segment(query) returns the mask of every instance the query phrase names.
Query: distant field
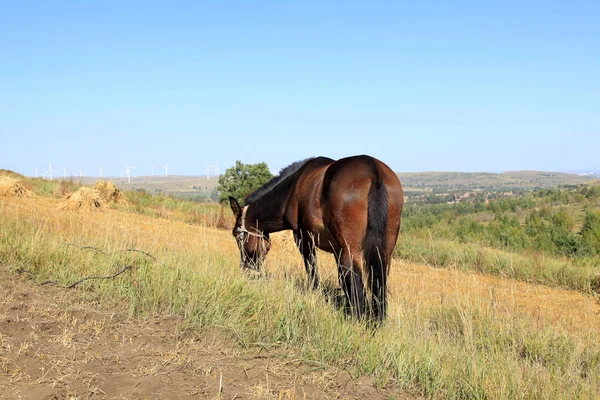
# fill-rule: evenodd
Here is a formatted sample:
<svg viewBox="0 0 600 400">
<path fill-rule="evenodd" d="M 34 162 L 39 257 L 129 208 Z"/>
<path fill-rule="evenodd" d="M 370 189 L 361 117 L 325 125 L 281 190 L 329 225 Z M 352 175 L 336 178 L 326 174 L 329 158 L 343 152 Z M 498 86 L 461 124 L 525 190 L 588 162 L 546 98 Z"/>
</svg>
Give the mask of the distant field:
<svg viewBox="0 0 600 400">
<path fill-rule="evenodd" d="M 126 177 L 121 177 L 103 178 L 110 179 L 122 190 L 130 190 L 143 189 L 152 192 L 161 192 L 178 196 L 209 196 L 218 186 L 218 177 L 212 177 L 208 181 L 205 176 L 187 176 L 173 175 L 168 177 L 162 176 L 139 176 L 131 177 L 131 184 Z M 91 185 L 99 179 L 98 177 L 84 177 L 80 180 L 87 185 Z"/>
<path fill-rule="evenodd" d="M 600 177 L 598 176 L 581 176 L 570 174 L 554 172 L 526 171 L 513 171 L 515 172 L 491 173 L 486 172 L 476 173 L 454 172 L 430 172 L 408 173 L 397 173 L 404 187 L 408 189 L 433 189 L 437 188 L 452 189 L 481 188 L 481 189 L 504 188 L 512 190 L 517 189 L 528 189 L 540 187 L 546 188 L 561 185 L 576 185 L 584 183 L 588 183 Z"/>
</svg>

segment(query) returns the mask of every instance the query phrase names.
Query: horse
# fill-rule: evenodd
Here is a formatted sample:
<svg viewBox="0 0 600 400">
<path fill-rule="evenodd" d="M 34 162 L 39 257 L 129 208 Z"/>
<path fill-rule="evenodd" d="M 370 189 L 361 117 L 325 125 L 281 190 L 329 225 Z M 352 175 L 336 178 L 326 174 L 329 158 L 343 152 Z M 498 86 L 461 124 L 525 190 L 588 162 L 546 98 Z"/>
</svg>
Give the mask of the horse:
<svg viewBox="0 0 600 400">
<path fill-rule="evenodd" d="M 359 320 L 366 315 L 381 323 L 385 318 L 387 310 L 386 292 L 392 254 L 399 232 L 404 199 L 402 186 L 397 176 L 387 165 L 375 158 L 365 155 L 360 155 L 335 160 L 325 157 L 310 158 L 293 164 L 281 170 L 280 174 L 246 197 L 243 207 L 234 197 L 229 197 L 230 205 L 236 219 L 232 233 L 237 242 L 241 257 L 240 267 L 259 269 L 271 246 L 270 233 L 292 229 L 297 246 L 300 251 L 311 286 L 316 289 L 319 285 L 319 276 L 316 266 L 316 248 L 335 254 L 338 267 L 338 278 L 346 299 L 346 311 Z M 363 275 L 371 294 L 371 301 L 367 301 Z"/>
</svg>

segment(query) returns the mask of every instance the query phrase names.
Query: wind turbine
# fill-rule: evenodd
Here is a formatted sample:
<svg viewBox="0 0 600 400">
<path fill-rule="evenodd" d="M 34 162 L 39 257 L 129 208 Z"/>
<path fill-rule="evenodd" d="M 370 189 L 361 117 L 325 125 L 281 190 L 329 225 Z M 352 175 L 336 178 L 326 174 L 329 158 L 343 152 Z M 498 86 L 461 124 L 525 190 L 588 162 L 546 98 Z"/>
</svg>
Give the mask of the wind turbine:
<svg viewBox="0 0 600 400">
<path fill-rule="evenodd" d="M 166 164 L 162 167 L 165 169 L 165 176 L 168 176 L 168 164 Z"/>
<path fill-rule="evenodd" d="M 38 171 L 37 167 L 36 165 L 34 169 L 36 179 L 38 176 L 39 169 Z"/>
<path fill-rule="evenodd" d="M 103 177 L 103 166 L 101 166 L 100 169 L 100 177 Z"/>
<path fill-rule="evenodd" d="M 51 182 L 53 179 L 53 175 L 51 174 L 56 173 L 56 171 L 52 169 L 51 161 L 49 165 L 49 170 L 48 170 L 44 173 L 48 173 L 50 177 Z"/>
<path fill-rule="evenodd" d="M 63 168 L 63 177 L 66 178 L 66 165 L 64 165 Z"/>
<path fill-rule="evenodd" d="M 207 178 L 208 181 L 210 178 L 210 171 L 212 168 L 213 172 L 216 172 L 218 177 L 218 166 L 216 165 L 208 165 L 205 160 L 205 165 L 206 169 L 205 170 Z"/>
<path fill-rule="evenodd" d="M 133 166 L 129 166 L 125 165 L 126 171 L 126 173 L 128 177 L 128 183 L 131 183 L 130 176 L 131 178 L 130 171 L 131 169 L 135 167 Z"/>
<path fill-rule="evenodd" d="M 82 169 L 77 170 L 79 171 L 79 176 L 81 179 L 82 175 Z"/>
<path fill-rule="evenodd" d="M 154 170 L 155 166 L 151 164 L 150 166 L 152 171 L 152 176 L 156 175 L 154 174 Z"/>
</svg>

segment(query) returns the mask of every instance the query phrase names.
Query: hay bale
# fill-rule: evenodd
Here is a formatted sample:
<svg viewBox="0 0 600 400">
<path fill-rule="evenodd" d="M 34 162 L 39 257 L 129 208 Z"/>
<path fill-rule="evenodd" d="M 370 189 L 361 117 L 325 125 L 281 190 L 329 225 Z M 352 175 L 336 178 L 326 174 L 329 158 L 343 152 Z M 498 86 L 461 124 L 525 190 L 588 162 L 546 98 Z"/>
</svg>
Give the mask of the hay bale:
<svg viewBox="0 0 600 400">
<path fill-rule="evenodd" d="M 0 176 L 0 197 L 11 197 L 26 198 L 33 197 L 34 193 L 26 188 L 24 184 L 20 180 L 7 176 Z"/>
<path fill-rule="evenodd" d="M 126 204 L 127 200 L 121 191 L 117 188 L 115 184 L 111 181 L 98 180 L 93 188 L 97 190 L 100 194 L 103 201 L 107 203 L 115 203 Z"/>
<path fill-rule="evenodd" d="M 69 194 L 64 197 L 59 207 L 59 210 L 78 211 L 104 211 L 106 207 L 102 200 L 100 192 L 98 190 L 87 187 L 82 187 L 75 192 Z"/>
</svg>

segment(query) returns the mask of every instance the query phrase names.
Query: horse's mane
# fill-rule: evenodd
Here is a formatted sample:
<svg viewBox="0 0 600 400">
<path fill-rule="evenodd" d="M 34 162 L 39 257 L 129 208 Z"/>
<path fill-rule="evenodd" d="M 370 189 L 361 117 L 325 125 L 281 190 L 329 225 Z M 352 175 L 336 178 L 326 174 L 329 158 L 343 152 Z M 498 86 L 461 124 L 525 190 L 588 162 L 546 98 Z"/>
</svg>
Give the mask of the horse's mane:
<svg viewBox="0 0 600 400">
<path fill-rule="evenodd" d="M 279 174 L 270 180 L 261 187 L 250 194 L 245 198 L 246 205 L 252 203 L 258 200 L 287 178 L 294 174 L 296 172 L 309 161 L 313 159 L 312 157 L 299 161 L 295 162 L 280 170 Z"/>
</svg>

